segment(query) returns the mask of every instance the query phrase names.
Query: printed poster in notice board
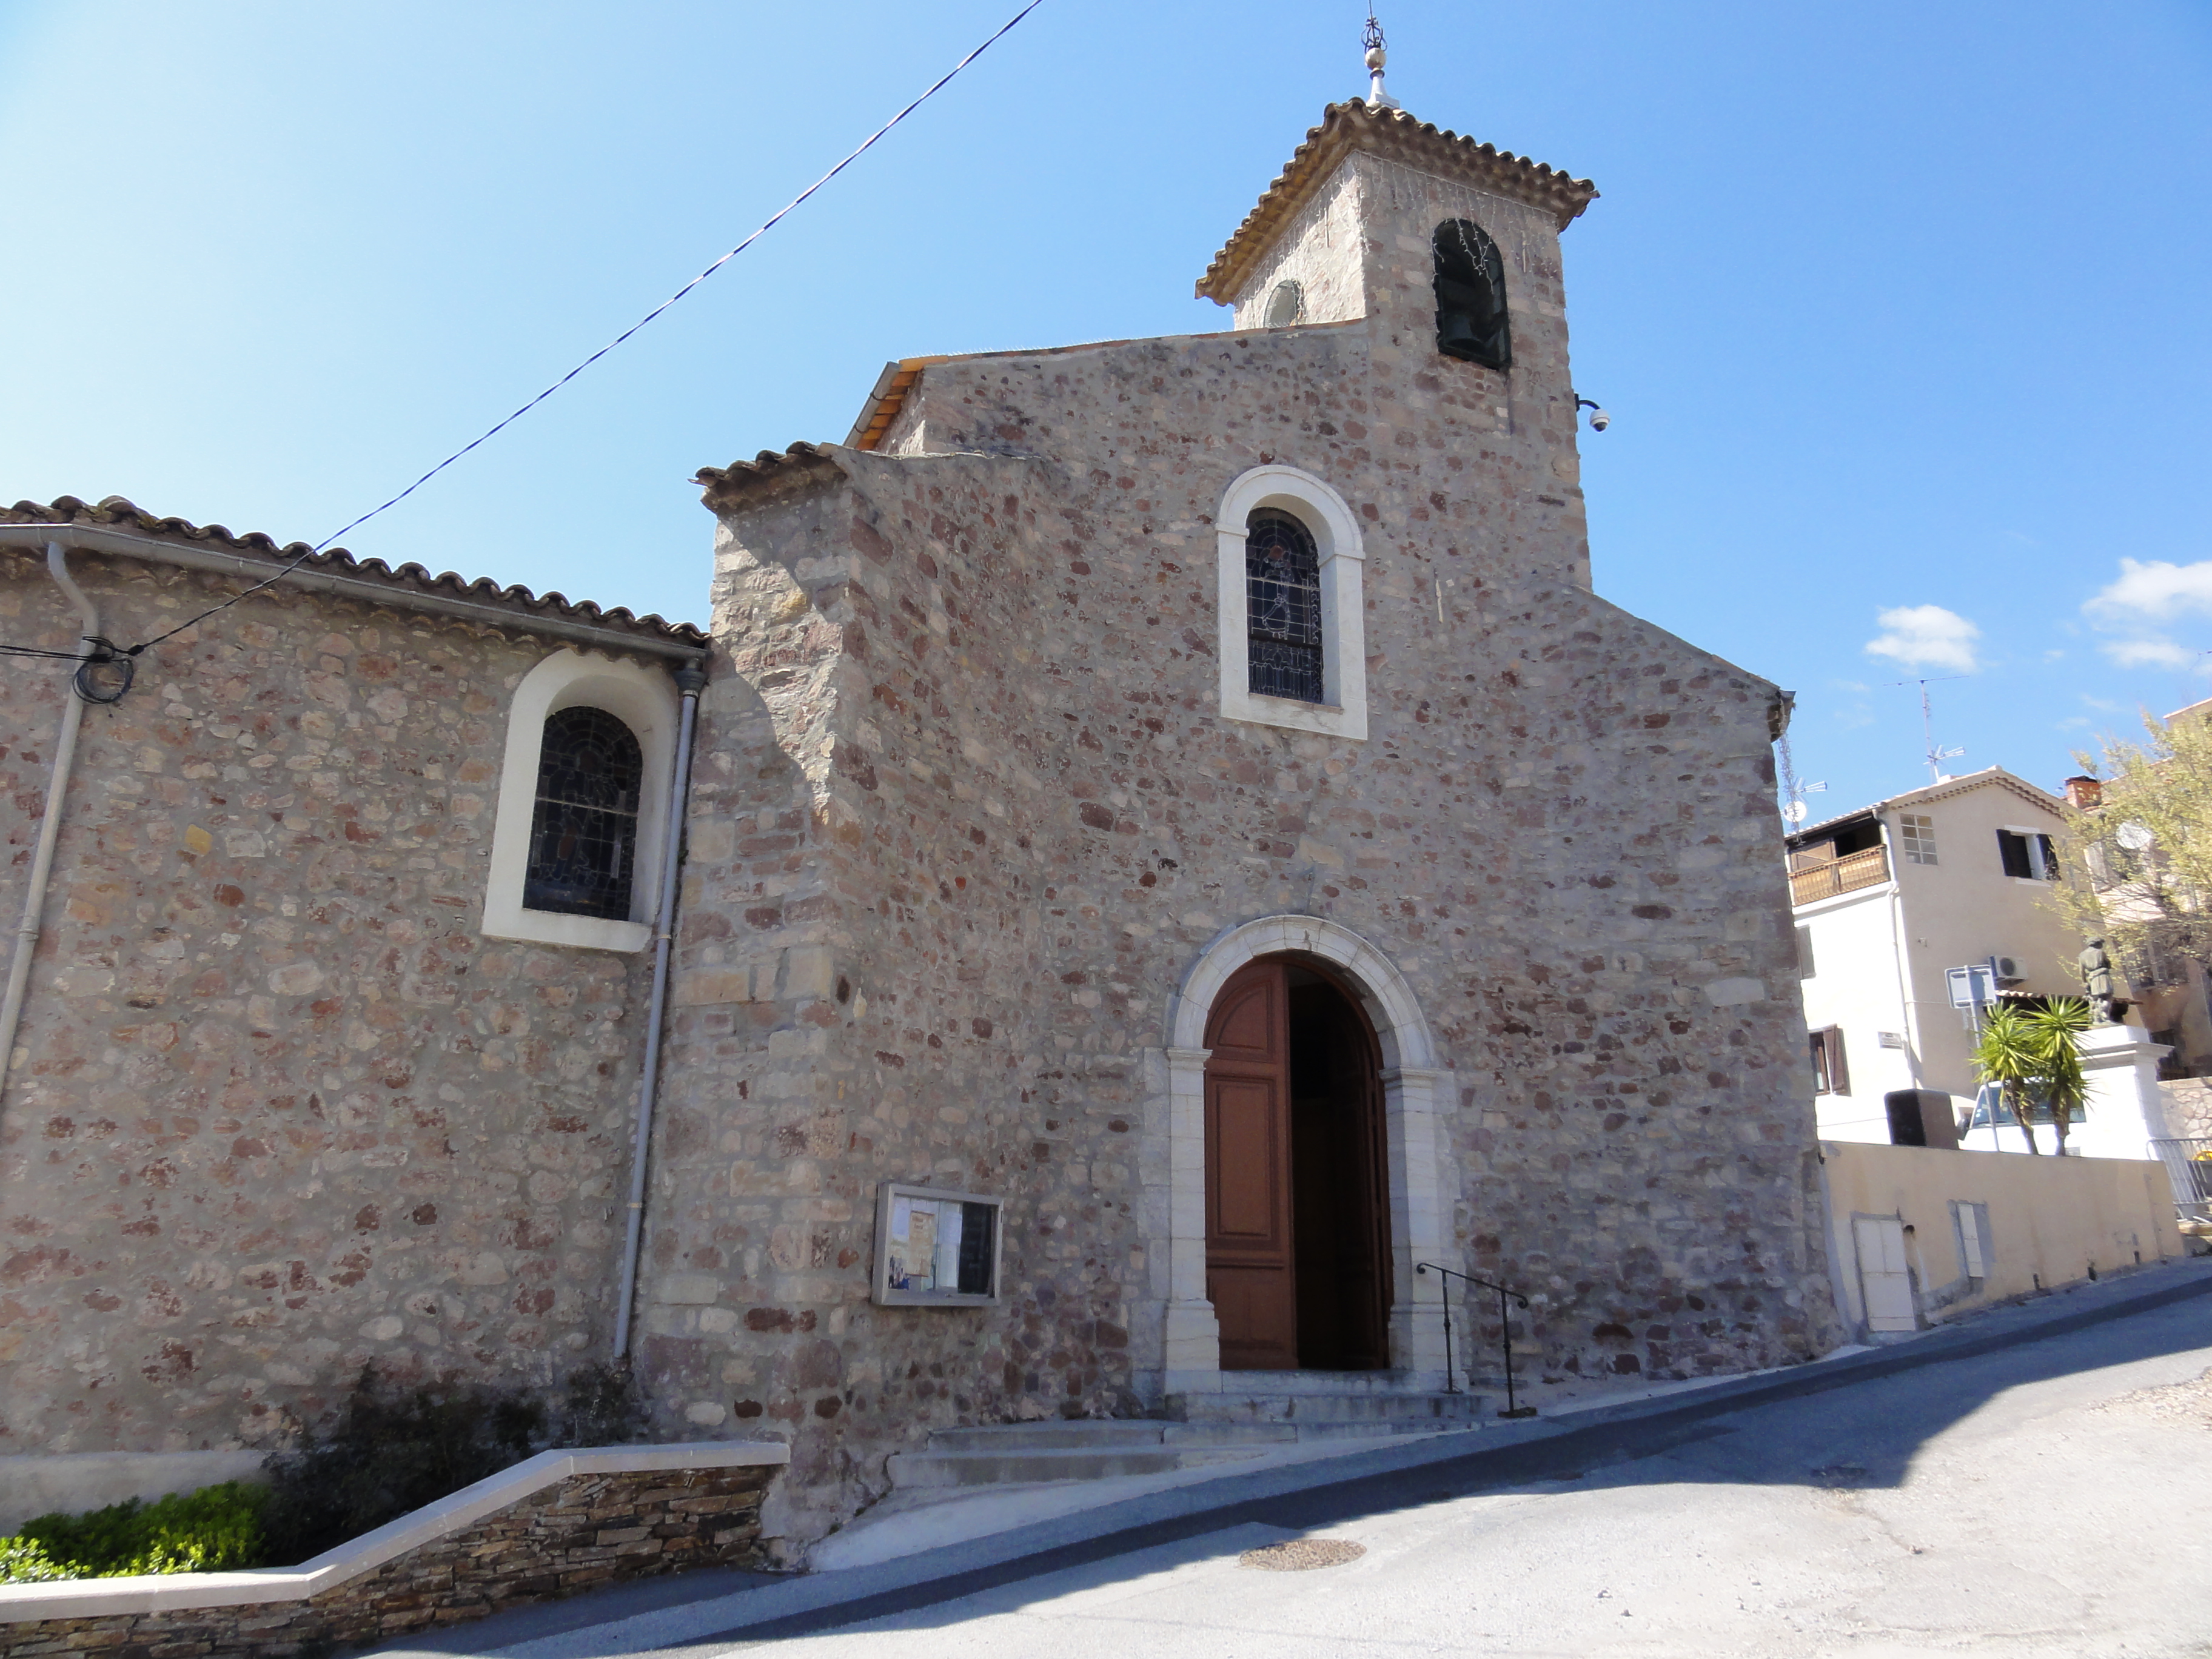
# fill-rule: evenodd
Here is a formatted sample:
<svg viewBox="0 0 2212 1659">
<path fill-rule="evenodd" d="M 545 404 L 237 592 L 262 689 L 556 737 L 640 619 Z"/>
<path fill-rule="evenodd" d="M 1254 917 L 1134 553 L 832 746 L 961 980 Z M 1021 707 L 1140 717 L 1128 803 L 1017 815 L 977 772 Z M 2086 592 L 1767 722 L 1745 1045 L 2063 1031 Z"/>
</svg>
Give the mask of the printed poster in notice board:
<svg viewBox="0 0 2212 1659">
<path fill-rule="evenodd" d="M 1000 1201 L 983 1195 L 889 1182 L 879 1188 L 873 1300 L 885 1305 L 988 1305 L 998 1300 Z"/>
</svg>

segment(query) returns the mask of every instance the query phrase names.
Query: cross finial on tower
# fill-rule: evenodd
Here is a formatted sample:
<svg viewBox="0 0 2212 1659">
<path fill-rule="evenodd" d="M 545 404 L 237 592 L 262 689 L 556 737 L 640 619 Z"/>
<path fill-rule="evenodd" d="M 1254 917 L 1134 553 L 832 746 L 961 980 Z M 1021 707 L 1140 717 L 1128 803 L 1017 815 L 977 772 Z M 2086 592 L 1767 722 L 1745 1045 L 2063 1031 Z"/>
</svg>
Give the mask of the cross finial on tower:
<svg viewBox="0 0 2212 1659">
<path fill-rule="evenodd" d="M 1384 69 L 1387 58 L 1383 33 L 1376 15 L 1370 12 L 1366 21 L 1363 39 L 1365 48 L 1365 64 L 1370 74 L 1370 87 L 1368 102 L 1374 107 L 1393 109 L 1401 107 L 1385 88 Z"/>
</svg>

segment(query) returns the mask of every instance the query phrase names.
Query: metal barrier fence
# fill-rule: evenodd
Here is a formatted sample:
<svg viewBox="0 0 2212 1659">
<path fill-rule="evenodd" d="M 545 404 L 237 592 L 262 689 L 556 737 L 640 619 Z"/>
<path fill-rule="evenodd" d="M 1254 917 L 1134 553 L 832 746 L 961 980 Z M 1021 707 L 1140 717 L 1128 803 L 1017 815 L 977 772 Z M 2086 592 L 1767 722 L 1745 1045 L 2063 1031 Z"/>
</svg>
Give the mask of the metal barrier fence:
<svg viewBox="0 0 2212 1659">
<path fill-rule="evenodd" d="M 2177 1210 L 2184 1217 L 2212 1213 L 2212 1137 L 2152 1139 L 2149 1146 L 2164 1165 L 2168 1175 Z"/>
</svg>

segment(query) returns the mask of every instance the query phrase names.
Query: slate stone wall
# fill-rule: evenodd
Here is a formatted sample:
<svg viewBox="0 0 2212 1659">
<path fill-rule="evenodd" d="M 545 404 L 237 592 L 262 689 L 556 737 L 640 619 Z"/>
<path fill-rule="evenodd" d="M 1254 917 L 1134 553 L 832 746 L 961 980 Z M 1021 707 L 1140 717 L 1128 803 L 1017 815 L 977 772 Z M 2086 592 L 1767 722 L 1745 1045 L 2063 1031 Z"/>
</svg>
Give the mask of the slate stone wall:
<svg viewBox="0 0 2212 1659">
<path fill-rule="evenodd" d="M 253 1441 L 287 1405 L 315 1411 L 372 1358 L 396 1368 L 540 1377 L 605 1349 L 647 965 L 645 958 L 486 939 L 479 927 L 510 690 L 552 647 L 542 640 L 274 588 L 140 659 L 136 687 L 114 708 L 88 709 L 0 1131 L 0 1451 L 177 1450 Z M 63 672 L 20 658 L 0 666 L 0 906 L 13 928 L 46 799 Z M 118 640 L 145 639 L 235 589 L 232 585 L 127 560 L 71 558 Z M 0 552 L 0 625 L 8 638 L 67 647 L 76 631 L 39 559 Z"/>
<path fill-rule="evenodd" d="M 112 1659 L 188 1659 L 191 1656 L 264 1656 L 275 1659 L 361 1648 L 471 1620 L 513 1607 L 567 1597 L 623 1582 L 691 1568 L 760 1565 L 759 1515 L 763 1494 L 778 1470 L 759 1467 L 569 1477 L 483 1522 L 417 1549 L 336 1589 L 307 1601 L 0 1625 L 0 1659 L 44 1659 L 45 1656 L 95 1652 Z"/>
</svg>

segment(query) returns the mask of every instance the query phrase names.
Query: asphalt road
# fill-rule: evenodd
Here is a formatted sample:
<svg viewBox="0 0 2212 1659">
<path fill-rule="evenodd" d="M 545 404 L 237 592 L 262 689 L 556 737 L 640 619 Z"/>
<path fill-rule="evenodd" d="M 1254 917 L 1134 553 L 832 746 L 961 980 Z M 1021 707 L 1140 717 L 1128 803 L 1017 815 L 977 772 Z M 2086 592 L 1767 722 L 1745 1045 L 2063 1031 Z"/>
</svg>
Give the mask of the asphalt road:
<svg viewBox="0 0 2212 1659">
<path fill-rule="evenodd" d="M 1256 1522 L 818 1634 L 687 1647 L 800 1659 L 1154 1656 L 1306 1659 L 1397 1655 L 2212 1655 L 2212 1298 L 2197 1297 L 2069 1334 L 1662 1429 L 1665 1445 L 1638 1451 L 1634 1425 L 1524 1448 L 1544 1468 L 1494 1486 L 1476 1461 L 1395 1476 L 1395 1500 L 1316 1515 L 1287 1499 L 1275 1525 Z M 1366 1550 L 1349 1565 L 1279 1572 L 1239 1564 L 1242 1551 L 1301 1535 L 1346 1540 Z"/>
<path fill-rule="evenodd" d="M 712 1598 L 663 1580 L 648 1593 L 665 1613 L 611 1600 L 596 1624 L 583 1602 L 524 1610 L 390 1656 L 470 1652 L 524 1659 L 700 1659 L 727 1654 L 792 1659 L 933 1659 L 936 1657 L 1391 1659 L 1401 1655 L 2212 1655 L 2212 1297 L 2199 1282 L 2137 1311 L 2016 1310 L 2021 1321 L 2059 1316 L 2053 1329 L 2006 1328 L 2007 1312 L 1864 1370 L 1808 1367 L 1744 1404 L 1717 1398 L 1427 1464 L 1237 1503 L 1051 1551 L 726 1629 L 793 1592 L 832 1598 L 841 1573 Z M 1276 1571 L 1242 1564 L 1244 1551 L 1302 1539 L 1345 1540 L 1364 1552 L 1344 1565 Z"/>
</svg>

